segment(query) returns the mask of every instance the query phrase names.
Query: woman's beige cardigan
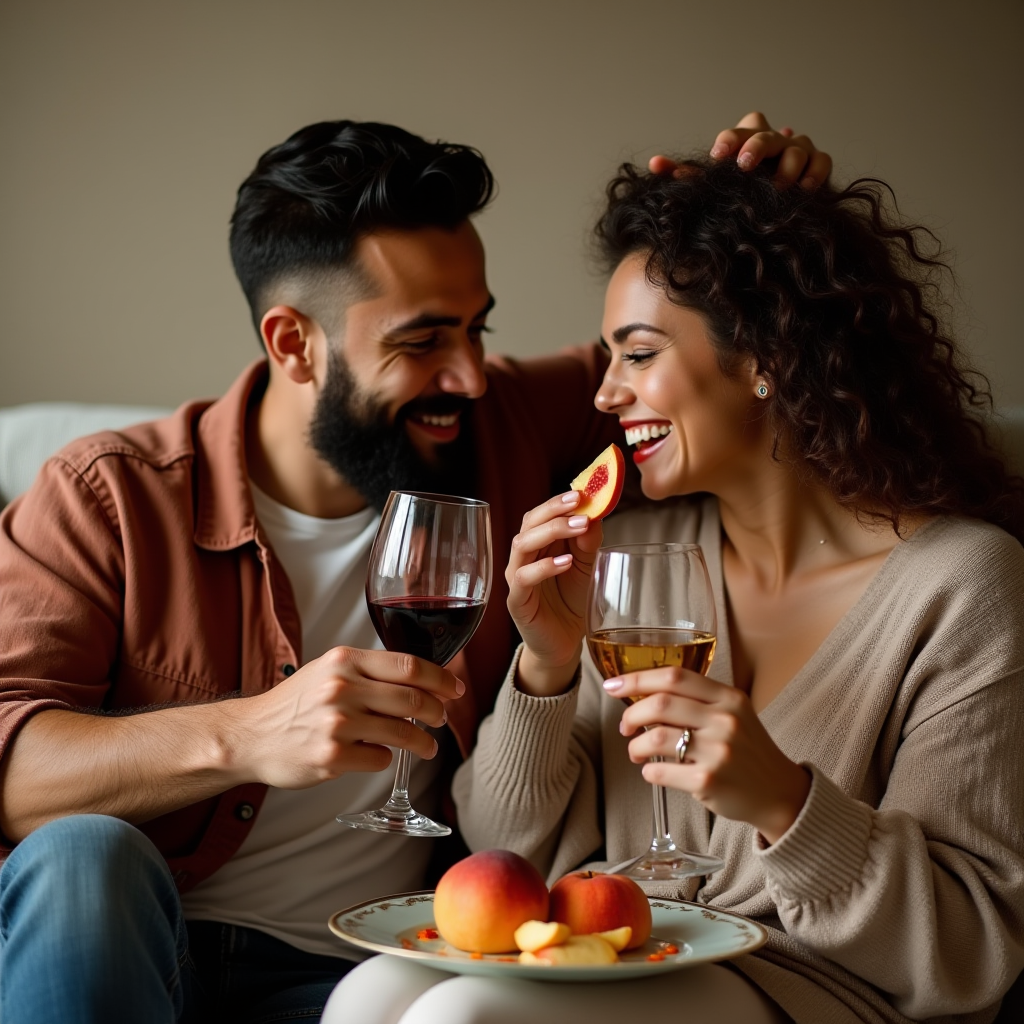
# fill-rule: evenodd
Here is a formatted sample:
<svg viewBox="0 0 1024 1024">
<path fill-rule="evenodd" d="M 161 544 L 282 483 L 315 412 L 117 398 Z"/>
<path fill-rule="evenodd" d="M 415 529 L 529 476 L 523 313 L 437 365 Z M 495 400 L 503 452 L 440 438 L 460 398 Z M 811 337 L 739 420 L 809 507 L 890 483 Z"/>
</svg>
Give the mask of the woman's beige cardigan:
<svg viewBox="0 0 1024 1024">
<path fill-rule="evenodd" d="M 929 522 L 893 550 L 862 597 L 760 717 L 786 756 L 813 768 L 813 784 L 807 803 L 790 831 L 769 848 L 750 825 L 713 817 L 687 795 L 669 789 L 670 826 L 679 845 L 720 855 L 728 866 L 702 885 L 646 886 L 651 893 L 691 898 L 751 917 L 769 929 L 769 943 L 734 963 L 800 1024 L 907 1021 L 925 1018 L 975 1024 L 992 1021 L 1001 997 L 1024 964 L 1024 549 L 1003 531 L 978 521 L 944 518 Z M 481 726 L 477 750 L 456 775 L 455 792 L 462 832 L 472 849 L 509 848 L 526 855 L 553 879 L 597 855 L 606 866 L 643 852 L 651 834 L 651 794 L 617 729 L 623 705 L 604 694 L 592 664 L 586 658 L 581 684 L 563 696 L 539 699 L 521 693 L 506 679 L 493 714 Z M 631 511 L 607 522 L 605 543 L 651 540 L 696 540 L 702 544 L 718 597 L 719 645 L 710 676 L 731 684 L 731 659 L 723 598 L 720 521 L 714 499 Z"/>
</svg>

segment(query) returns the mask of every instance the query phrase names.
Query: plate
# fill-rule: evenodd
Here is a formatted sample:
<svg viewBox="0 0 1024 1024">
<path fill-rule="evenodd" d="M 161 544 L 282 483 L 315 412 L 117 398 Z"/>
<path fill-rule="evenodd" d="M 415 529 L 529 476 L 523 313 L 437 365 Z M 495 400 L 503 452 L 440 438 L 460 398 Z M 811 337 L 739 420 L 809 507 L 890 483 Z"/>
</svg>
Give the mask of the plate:
<svg viewBox="0 0 1024 1024">
<path fill-rule="evenodd" d="M 696 903 L 665 898 L 650 900 L 653 920 L 652 937 L 643 948 L 622 953 L 618 963 L 607 965 L 536 965 L 519 963 L 515 954 L 472 956 L 445 943 L 442 939 L 426 940 L 416 937 L 422 929 L 433 928 L 433 891 L 418 891 L 366 902 L 336 913 L 328 920 L 331 931 L 341 939 L 364 950 L 405 957 L 450 973 L 556 981 L 595 981 L 620 980 L 650 976 L 703 963 L 725 960 L 758 950 L 768 939 L 763 927 L 743 917 Z M 676 945 L 678 953 L 666 953 L 665 945 Z M 663 954 L 664 960 L 648 960 L 651 953 Z"/>
</svg>

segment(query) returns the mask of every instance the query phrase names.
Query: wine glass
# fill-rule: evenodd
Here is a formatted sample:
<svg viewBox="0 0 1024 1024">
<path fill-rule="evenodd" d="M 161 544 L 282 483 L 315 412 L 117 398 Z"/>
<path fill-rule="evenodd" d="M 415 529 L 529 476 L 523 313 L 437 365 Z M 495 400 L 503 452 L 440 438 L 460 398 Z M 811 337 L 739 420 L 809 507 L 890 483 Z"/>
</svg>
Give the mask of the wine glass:
<svg viewBox="0 0 1024 1024">
<path fill-rule="evenodd" d="M 417 492 L 391 491 L 370 554 L 366 586 L 367 605 L 376 631 L 387 650 L 414 655 L 444 667 L 469 641 L 483 617 L 491 583 L 492 561 L 489 504 L 473 499 Z M 396 780 L 391 797 L 381 809 L 355 814 L 339 814 L 335 820 L 348 827 L 413 836 L 448 836 L 452 830 L 413 810 L 408 795 L 411 755 L 403 748 L 399 753 Z"/>
<path fill-rule="evenodd" d="M 587 641 L 593 660 L 605 679 L 631 672 L 667 666 L 679 666 L 705 674 L 710 667 L 715 652 L 717 623 L 714 597 L 702 550 L 697 544 L 660 543 L 615 546 L 598 550 L 589 592 L 587 610 Z M 639 880 L 670 880 L 710 874 L 725 865 L 719 858 L 678 850 L 667 826 L 667 793 L 662 785 L 653 787 L 654 834 L 649 851 L 623 867 L 622 873 Z M 625 703 L 633 703 L 643 698 L 630 696 Z"/>
</svg>

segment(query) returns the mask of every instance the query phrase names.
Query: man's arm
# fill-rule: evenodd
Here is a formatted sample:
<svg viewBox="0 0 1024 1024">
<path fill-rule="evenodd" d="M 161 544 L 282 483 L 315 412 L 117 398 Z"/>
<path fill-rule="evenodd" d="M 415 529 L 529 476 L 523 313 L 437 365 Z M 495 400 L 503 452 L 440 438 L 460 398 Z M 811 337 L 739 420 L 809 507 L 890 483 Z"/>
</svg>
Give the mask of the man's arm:
<svg viewBox="0 0 1024 1024">
<path fill-rule="evenodd" d="M 465 687 L 450 672 L 402 654 L 336 648 L 264 692 L 123 714 L 100 713 L 100 708 L 113 704 L 110 677 L 124 657 L 125 603 L 141 601 L 137 588 L 125 582 L 140 566 L 126 570 L 123 534 L 137 529 L 94 473 L 87 479 L 64 459 L 47 463 L 33 488 L 0 516 L 0 827 L 9 845 L 57 816 L 103 812 L 138 824 L 248 782 L 301 789 L 348 771 L 381 770 L 391 762 L 387 746 L 405 747 L 425 758 L 434 756 L 434 739 L 404 719 L 412 716 L 434 727 L 445 720 L 443 700 L 456 698 Z M 159 587 L 150 600 L 161 601 Z"/>
<path fill-rule="evenodd" d="M 412 656 L 337 647 L 264 694 L 209 703 L 166 708 L 127 716 L 108 716 L 56 709 L 39 711 L 21 727 L 0 763 L 0 828 L 9 840 L 19 841 L 49 820 L 72 814 L 101 813 L 140 823 L 216 795 L 239 784 L 256 782 L 287 789 L 304 789 L 349 771 L 380 771 L 392 761 L 388 746 L 404 748 L 427 759 L 438 750 L 434 738 L 405 719 L 413 717 L 436 728 L 447 720 L 442 700 L 458 698 L 466 687 L 448 671 Z"/>
</svg>

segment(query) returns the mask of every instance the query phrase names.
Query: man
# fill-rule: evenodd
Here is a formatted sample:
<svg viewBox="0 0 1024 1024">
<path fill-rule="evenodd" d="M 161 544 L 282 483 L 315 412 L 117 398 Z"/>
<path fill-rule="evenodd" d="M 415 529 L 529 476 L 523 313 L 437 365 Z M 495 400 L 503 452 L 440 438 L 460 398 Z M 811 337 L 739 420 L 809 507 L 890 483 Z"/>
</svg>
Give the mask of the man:
<svg viewBox="0 0 1024 1024">
<path fill-rule="evenodd" d="M 166 420 L 76 442 L 47 463 L 32 489 L 0 518 L 0 818 L 7 861 L 0 876 L 0 1018 L 13 1021 L 251 1019 L 316 1019 L 331 987 L 352 962 L 323 926 L 332 909 L 423 883 L 430 842 L 340 829 L 333 816 L 381 805 L 390 787 L 391 747 L 416 753 L 411 795 L 418 810 L 437 814 L 444 784 L 437 754 L 446 722 L 464 753 L 502 675 L 515 641 L 498 586 L 475 640 L 449 670 L 381 650 L 365 610 L 362 581 L 379 508 L 392 487 L 472 493 L 491 502 L 494 550 L 500 565 L 524 512 L 561 486 L 614 436 L 590 405 L 604 365 L 594 347 L 524 364 L 483 357 L 482 336 L 493 301 L 486 284 L 482 247 L 469 219 L 491 199 L 493 179 L 481 155 L 466 147 L 434 144 L 387 125 L 334 122 L 307 127 L 264 155 L 240 190 L 232 223 L 231 254 L 266 354 L 217 402 L 187 404 Z M 759 126 L 729 134 L 725 152 L 780 156 L 780 173 L 794 177 L 822 160 L 812 147 Z"/>
</svg>

